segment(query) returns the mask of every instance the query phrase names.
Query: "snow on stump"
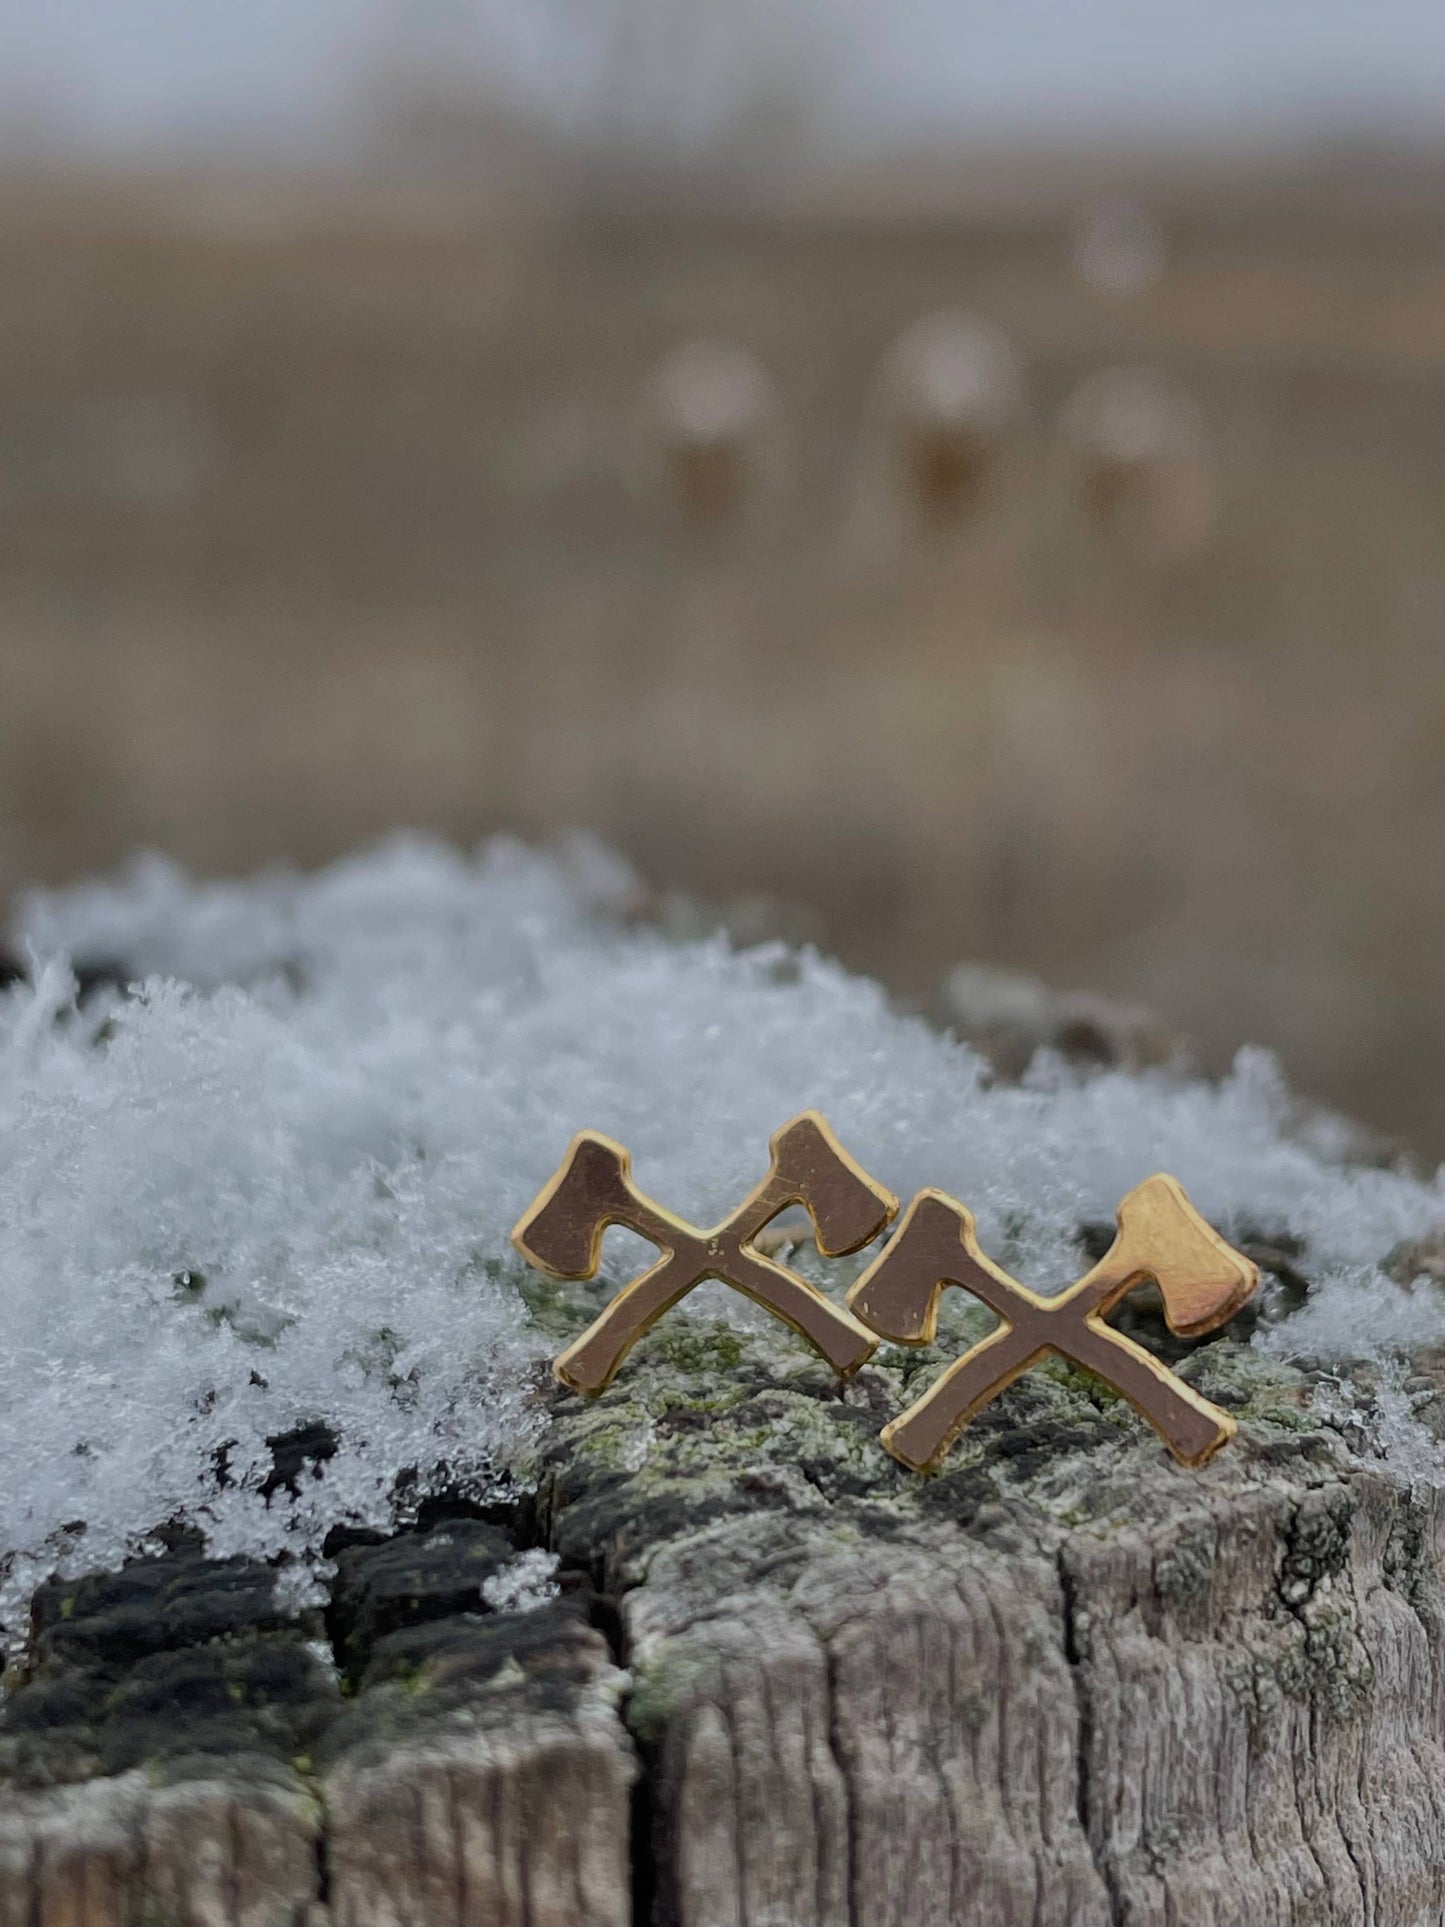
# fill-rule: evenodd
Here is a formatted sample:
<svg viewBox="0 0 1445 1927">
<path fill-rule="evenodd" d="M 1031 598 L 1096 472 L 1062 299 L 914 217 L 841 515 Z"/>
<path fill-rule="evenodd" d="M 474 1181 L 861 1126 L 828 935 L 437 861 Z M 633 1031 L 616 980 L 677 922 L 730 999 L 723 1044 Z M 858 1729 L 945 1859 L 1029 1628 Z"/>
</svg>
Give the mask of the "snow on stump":
<svg viewBox="0 0 1445 1927">
<path fill-rule="evenodd" d="M 1069 1009 L 1028 1008 L 1041 1048 L 1019 1081 L 808 952 L 671 939 L 634 923 L 635 888 L 595 851 L 555 859 L 399 845 L 318 877 L 196 889 L 162 867 L 25 908 L 35 978 L 0 996 L 0 1436 L 14 1475 L 0 1490 L 7 1693 L 0 1715 L 0 1927 L 625 1927 L 1022 1927 L 1041 1922 L 1424 1926 L 1445 1916 L 1445 1319 L 1438 1288 L 1445 1191 L 1294 1099 L 1258 1055 L 1213 1083 L 1121 1047 L 1068 1063 Z M 935 1476 L 913 1476 L 882 1450 L 879 1429 L 982 1330 L 980 1308 L 951 1292 L 934 1347 L 881 1350 L 847 1385 L 737 1293 L 706 1285 L 642 1339 L 605 1395 L 586 1403 L 552 1383 L 546 1367 L 636 1266 L 625 1238 L 592 1283 L 550 1284 L 510 1254 L 506 1233 L 581 1125 L 629 1143 L 641 1183 L 697 1223 L 722 1218 L 756 1175 L 771 1129 L 814 1103 L 867 1170 L 901 1195 L 938 1183 L 974 1206 L 984 1247 L 1037 1290 L 1076 1277 L 1132 1184 L 1162 1166 L 1267 1275 L 1253 1306 L 1213 1339 L 1177 1340 L 1143 1292 L 1120 1322 L 1238 1422 L 1237 1438 L 1202 1470 L 1184 1470 L 1111 1389 L 1052 1358 L 979 1413 Z M 788 1262 L 839 1296 L 871 1254 L 829 1264 L 781 1231 Z M 109 980 L 77 1004 L 70 971 L 106 958 Z"/>
</svg>

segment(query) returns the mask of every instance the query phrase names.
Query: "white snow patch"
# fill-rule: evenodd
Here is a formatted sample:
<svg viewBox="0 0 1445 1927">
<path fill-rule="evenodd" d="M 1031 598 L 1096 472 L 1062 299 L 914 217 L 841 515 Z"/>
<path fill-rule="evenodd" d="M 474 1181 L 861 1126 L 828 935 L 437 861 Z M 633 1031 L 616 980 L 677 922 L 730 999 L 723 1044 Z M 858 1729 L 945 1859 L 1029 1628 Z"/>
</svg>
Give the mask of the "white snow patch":
<svg viewBox="0 0 1445 1927">
<path fill-rule="evenodd" d="M 491 1609 L 498 1612 L 531 1611 L 557 1597 L 559 1590 L 555 1577 L 559 1563 L 557 1556 L 544 1550 L 535 1549 L 522 1552 L 504 1568 L 484 1581 L 481 1587 L 482 1598 Z"/>
<path fill-rule="evenodd" d="M 118 881 L 27 899 L 15 933 L 41 960 L 34 981 L 0 995 L 0 1545 L 10 1551 L 9 1610 L 41 1573 L 113 1562 L 173 1517 L 201 1523 L 215 1551 L 314 1556 L 327 1527 L 343 1516 L 390 1524 L 397 1473 L 494 1480 L 540 1424 L 528 1389 L 549 1348 L 529 1327 L 507 1232 L 582 1126 L 606 1130 L 632 1146 L 639 1181 L 663 1204 L 703 1223 L 726 1215 L 761 1173 L 771 1132 L 794 1111 L 818 1105 L 862 1163 L 901 1194 L 940 1184 L 974 1206 L 986 1246 L 1038 1288 L 1058 1288 L 1080 1269 L 1073 1233 L 1155 1169 L 1171 1170 L 1225 1231 L 1289 1229 L 1307 1240 L 1316 1300 L 1269 1343 L 1321 1357 L 1445 1336 L 1445 1313 L 1434 1291 L 1400 1292 L 1375 1269 L 1392 1245 L 1445 1224 L 1445 1189 L 1398 1171 L 1344 1169 L 1291 1134 L 1291 1103 L 1268 1057 L 1247 1051 L 1221 1085 L 1118 1073 L 1082 1078 L 1043 1062 L 1022 1087 L 989 1088 L 974 1053 L 891 1010 L 880 988 L 809 952 L 668 941 L 612 915 L 636 890 L 623 865 L 587 845 L 549 857 L 497 842 L 472 859 L 430 842 L 398 841 L 307 879 L 279 872 L 247 883 L 197 885 L 153 858 Z M 338 1434 L 336 1456 L 266 1503 L 267 1437 L 321 1419 Z M 68 960 L 123 959 L 149 978 L 138 994 L 71 1001 Z M 623 1276 L 640 1243 L 617 1231 L 607 1241 L 609 1275 Z"/>
<path fill-rule="evenodd" d="M 1325 1376 L 1315 1388 L 1310 1402 L 1313 1413 L 1339 1433 L 1346 1459 L 1382 1471 L 1403 1487 L 1439 1487 L 1445 1480 L 1445 1453 L 1433 1432 L 1417 1417 L 1417 1409 L 1433 1396 L 1433 1390 L 1410 1391 L 1403 1360 L 1386 1355 L 1373 1385 L 1358 1384 L 1344 1377 Z"/>
</svg>

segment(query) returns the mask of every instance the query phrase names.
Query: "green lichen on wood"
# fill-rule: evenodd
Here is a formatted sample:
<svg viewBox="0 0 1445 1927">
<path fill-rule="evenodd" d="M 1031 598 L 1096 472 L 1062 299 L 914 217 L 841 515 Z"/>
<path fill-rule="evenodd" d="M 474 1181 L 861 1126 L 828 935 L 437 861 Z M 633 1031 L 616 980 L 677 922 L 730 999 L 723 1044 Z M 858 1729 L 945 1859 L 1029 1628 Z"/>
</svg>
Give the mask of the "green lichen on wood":
<svg viewBox="0 0 1445 1927">
<path fill-rule="evenodd" d="M 610 1391 L 586 1406 L 563 1392 L 553 1407 L 553 1441 L 614 1457 L 651 1424 L 679 1434 L 707 1431 L 708 1436 L 648 1456 L 671 1468 L 729 1458 L 742 1431 L 751 1450 L 755 1420 L 766 1419 L 776 1435 L 762 1444 L 769 1459 L 795 1457 L 800 1444 L 857 1461 L 859 1414 L 878 1415 L 878 1428 L 946 1368 L 959 1351 L 939 1344 L 914 1349 L 884 1345 L 854 1381 L 842 1385 L 789 1333 L 738 1332 L 725 1325 L 675 1312 L 636 1347 Z M 1047 1356 L 981 1413 L 960 1442 L 966 1452 L 971 1436 L 989 1440 L 995 1456 L 1019 1457 L 1002 1435 L 1022 1421 L 1081 1426 L 1092 1445 L 1147 1436 L 1147 1428 L 1109 1384 L 1056 1355 Z M 1292 1431 L 1319 1429 L 1307 1409 L 1308 1384 L 1301 1374 L 1244 1346 L 1220 1339 L 1183 1362 L 1179 1374 L 1246 1425 Z M 892 1490 L 911 1479 L 880 1450 L 870 1462 L 878 1487 Z"/>
<path fill-rule="evenodd" d="M 920 1477 L 894 1462 L 879 1442 L 880 1429 L 924 1389 L 992 1318 L 986 1313 L 970 1318 L 968 1334 L 919 1349 L 884 1345 L 856 1377 L 843 1385 L 790 1332 L 750 1317 L 736 1324 L 679 1307 L 634 1349 L 611 1389 L 592 1402 L 557 1388 L 538 1457 L 539 1509 L 565 1562 L 577 1561 L 613 1589 L 637 1583 L 651 1566 L 658 1547 L 748 1514 L 781 1512 L 808 1518 L 809 1532 L 855 1519 L 871 1534 L 925 1532 L 935 1521 L 980 1530 L 1000 1512 L 1022 1507 L 1040 1532 L 1083 1531 L 1096 1537 L 1122 1531 L 1172 1463 L 1148 1426 L 1112 1388 L 1058 1356 L 1044 1359 L 976 1416 L 937 1471 Z M 1307 1383 L 1299 1373 L 1226 1336 L 1198 1347 L 1178 1365 L 1182 1375 L 1238 1418 L 1241 1432 L 1229 1451 L 1241 1467 L 1286 1439 L 1328 1457 L 1335 1443 L 1307 1410 Z M 1171 1578 L 1184 1596 L 1195 1582 L 1182 1566 Z"/>
<path fill-rule="evenodd" d="M 625 1705 L 627 1723 L 633 1734 L 644 1743 L 654 1743 L 663 1737 L 679 1706 L 686 1704 L 708 1670 L 684 1641 L 662 1642 L 633 1672 L 633 1683 Z"/>
<path fill-rule="evenodd" d="M 1303 1618 L 1276 1664 L 1276 1675 L 1285 1698 L 1309 1705 L 1325 1718 L 1341 1721 L 1359 1716 L 1366 1709 L 1374 1679 L 1374 1667 L 1360 1637 L 1356 1613 L 1350 1605 L 1344 1604 Z"/>
</svg>

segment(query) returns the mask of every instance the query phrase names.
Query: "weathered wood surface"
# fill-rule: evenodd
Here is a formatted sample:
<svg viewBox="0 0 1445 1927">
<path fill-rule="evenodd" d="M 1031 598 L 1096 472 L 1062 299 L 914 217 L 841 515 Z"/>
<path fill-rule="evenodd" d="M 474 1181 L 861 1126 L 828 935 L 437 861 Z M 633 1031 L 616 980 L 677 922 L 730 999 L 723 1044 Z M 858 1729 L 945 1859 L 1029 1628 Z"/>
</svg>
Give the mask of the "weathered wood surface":
<svg viewBox="0 0 1445 1927">
<path fill-rule="evenodd" d="M 1198 1473 L 1175 1466 L 1132 1417 L 1064 1369 L 1029 1375 L 981 1420 L 951 1470 L 924 1482 L 880 1464 L 871 1436 L 896 1394 L 873 1367 L 840 1403 L 802 1368 L 788 1387 L 759 1381 L 706 1421 L 657 1374 L 606 1409 L 563 1421 L 552 1528 L 569 1559 L 600 1547 L 606 1583 L 621 1594 L 634 1685 L 629 1718 L 648 1758 L 659 1918 L 696 1927 L 919 1923 L 1036 1927 L 1041 1923 L 1381 1923 L 1405 1927 L 1445 1919 L 1445 1685 L 1440 1632 L 1445 1583 L 1441 1502 L 1346 1461 L 1340 1439 L 1303 1410 L 1303 1382 L 1228 1340 L 1195 1353 L 1187 1374 L 1240 1418 L 1238 1443 Z M 654 1433 L 647 1466 L 610 1484 L 576 1469 L 606 1445 L 625 1455 L 630 1424 Z"/>
<path fill-rule="evenodd" d="M 505 1566 L 513 1549 L 504 1533 L 466 1519 L 342 1552 L 326 1629 L 342 1672 L 333 1668 L 309 1618 L 289 1619 L 273 1602 L 274 1573 L 244 1561 L 214 1563 L 189 1552 L 43 1592 L 37 1599 L 27 1678 L 10 1696 L 0 1734 L 0 1927 L 426 1927 L 452 1921 L 502 1927 L 630 1927 L 629 1816 L 636 1757 L 617 1714 L 623 1680 L 582 1589 L 534 1612 L 486 1614 L 480 1584 Z"/>
<path fill-rule="evenodd" d="M 590 1406 L 559 1393 L 533 1504 L 512 1529 L 559 1552 L 568 1590 L 532 1613 L 485 1613 L 479 1586 L 510 1554 L 496 1526 L 463 1520 L 344 1552 L 325 1634 L 345 1682 L 327 1665 L 321 1627 L 270 1608 L 266 1569 L 198 1566 L 194 1556 L 46 1593 L 0 1736 L 0 1927 L 623 1927 L 637 1919 L 682 1927 L 1424 1927 L 1445 1915 L 1445 1503 L 1351 1457 L 1340 1434 L 1308 1407 L 1308 1381 L 1229 1337 L 1196 1348 L 1180 1369 L 1240 1421 L 1237 1441 L 1202 1471 L 1180 1469 L 1129 1410 L 1061 1364 L 1030 1373 L 978 1419 L 941 1475 L 916 1479 L 881 1452 L 876 1431 L 932 1356 L 881 1354 L 844 1393 L 785 1337 L 739 1335 L 675 1314 L 643 1342 L 612 1390 Z M 1445 1363 L 1419 1359 L 1417 1392 L 1445 1381 Z"/>
<path fill-rule="evenodd" d="M 169 1923 L 235 1923 L 235 1927 L 270 1927 L 276 1922 L 303 1924 L 316 1889 L 317 1811 L 303 1789 L 237 1784 L 219 1761 L 213 1778 L 175 1786 L 153 1786 L 142 1769 L 55 1791 L 11 1794 L 0 1813 L 0 1927 L 169 1927 Z"/>
</svg>

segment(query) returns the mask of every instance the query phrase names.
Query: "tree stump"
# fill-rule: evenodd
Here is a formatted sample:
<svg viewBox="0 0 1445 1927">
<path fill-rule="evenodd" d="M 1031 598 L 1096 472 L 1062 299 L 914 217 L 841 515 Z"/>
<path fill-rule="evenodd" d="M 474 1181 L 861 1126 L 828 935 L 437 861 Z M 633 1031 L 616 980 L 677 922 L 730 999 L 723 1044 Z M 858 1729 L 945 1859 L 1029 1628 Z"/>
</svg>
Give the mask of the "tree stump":
<svg viewBox="0 0 1445 1927">
<path fill-rule="evenodd" d="M 843 1389 L 788 1336 L 674 1313 L 642 1343 L 610 1392 L 589 1405 L 557 1391 L 532 1499 L 503 1526 L 451 1518 L 377 1544 L 342 1545 L 326 1623 L 276 1605 L 270 1569 L 186 1552 L 42 1589 L 0 1737 L 0 1927 L 629 1927 L 1034 1927 L 1038 1923 L 1422 1927 L 1445 1916 L 1445 1517 L 1439 1495 L 1362 1461 L 1310 1402 L 1308 1378 L 1229 1335 L 1189 1350 L 1177 1369 L 1239 1420 L 1238 1439 L 1203 1470 L 1183 1470 L 1110 1391 L 1055 1360 L 1030 1372 L 973 1423 L 940 1474 L 916 1478 L 882 1453 L 876 1432 L 944 1352 L 886 1353 Z M 482 1587 L 519 1539 L 555 1548 L 564 1590 L 531 1612 L 487 1612 Z M 1418 1359 L 1416 1401 L 1445 1413 L 1445 1360 Z"/>
</svg>

